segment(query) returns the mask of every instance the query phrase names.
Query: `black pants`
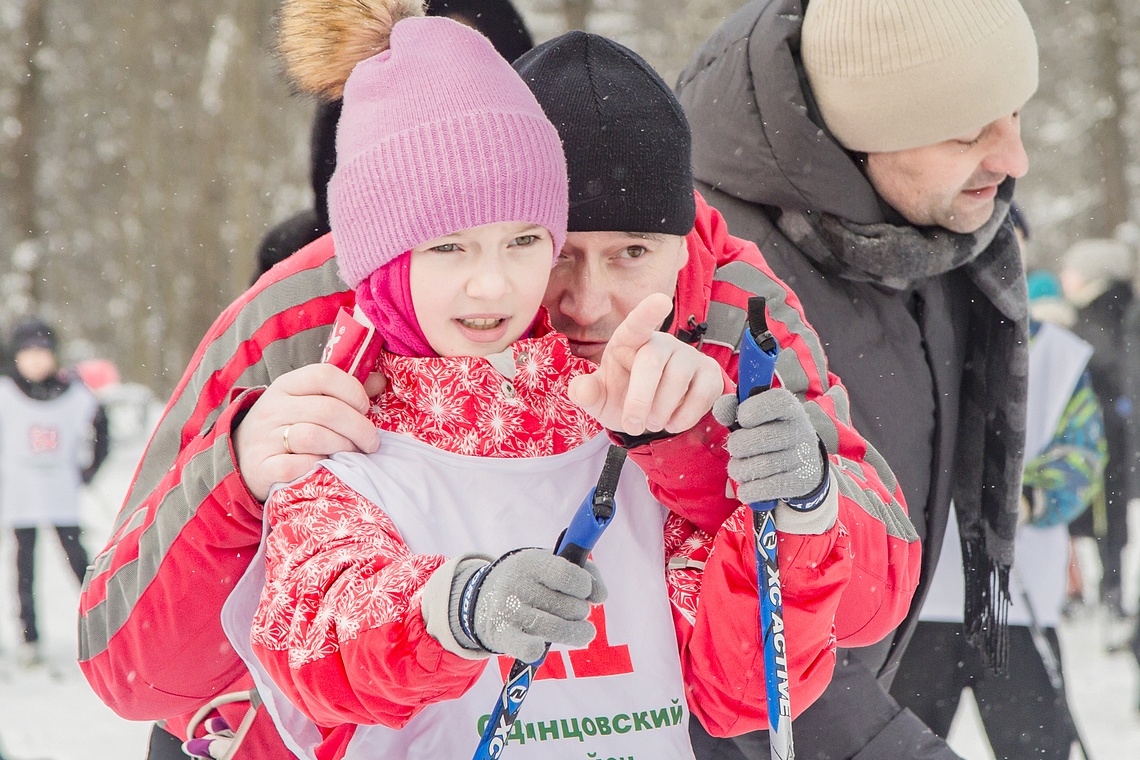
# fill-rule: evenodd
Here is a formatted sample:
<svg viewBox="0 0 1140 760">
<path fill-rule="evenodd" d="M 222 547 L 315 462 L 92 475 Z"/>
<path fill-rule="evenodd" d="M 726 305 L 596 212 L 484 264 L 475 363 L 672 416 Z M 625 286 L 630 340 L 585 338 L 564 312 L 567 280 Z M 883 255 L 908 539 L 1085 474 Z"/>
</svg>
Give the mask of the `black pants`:
<svg viewBox="0 0 1140 760">
<path fill-rule="evenodd" d="M 147 760 L 187 760 L 188 756 L 182 751 L 182 741 L 155 724 L 152 729 L 148 749 Z"/>
<path fill-rule="evenodd" d="M 1090 536 L 1095 538 L 1103 572 L 1100 584 L 1100 601 L 1107 601 L 1106 596 L 1115 598 L 1119 603 L 1122 580 L 1122 553 L 1128 541 L 1127 505 L 1129 498 L 1129 486 L 1131 455 L 1127 422 L 1118 415 L 1105 410 L 1104 421 L 1108 455 L 1104 475 L 1104 494 L 1103 505 L 1097 504 L 1076 518 L 1069 526 L 1070 536 Z M 1102 514 L 1105 533 L 1099 535 L 1096 528 Z"/>
<path fill-rule="evenodd" d="M 1010 626 L 1008 675 L 996 676 L 985 668 L 976 649 L 965 642 L 961 624 L 920 622 L 903 658 L 892 688 L 892 695 L 941 736 L 947 736 L 964 687 L 972 687 L 987 736 L 998 760 L 1020 760 L 1024 758 L 1068 760 L 1074 737 L 1066 704 L 1054 690 L 1027 626 Z M 1060 653 L 1055 629 L 1049 628 L 1044 631 L 1059 663 Z"/>
<path fill-rule="evenodd" d="M 25 642 L 32 643 L 39 641 L 34 602 L 34 584 L 35 550 L 38 528 L 14 528 L 17 547 L 16 556 L 17 582 L 20 616 Z M 88 562 L 87 554 L 80 541 L 80 527 L 73 526 L 56 526 L 55 531 L 67 557 L 70 566 L 78 581 L 82 583 Z"/>
<path fill-rule="evenodd" d="M 909 711 L 900 706 L 887 692 L 871 672 L 853 657 L 840 651 L 832 681 L 822 696 L 793 721 L 793 736 L 797 760 L 961 760 L 942 739 L 936 736 Z M 690 722 L 690 735 L 696 760 L 769 760 L 771 754 L 767 731 L 757 731 L 729 739 L 720 739 L 709 736 L 695 717 Z"/>
</svg>

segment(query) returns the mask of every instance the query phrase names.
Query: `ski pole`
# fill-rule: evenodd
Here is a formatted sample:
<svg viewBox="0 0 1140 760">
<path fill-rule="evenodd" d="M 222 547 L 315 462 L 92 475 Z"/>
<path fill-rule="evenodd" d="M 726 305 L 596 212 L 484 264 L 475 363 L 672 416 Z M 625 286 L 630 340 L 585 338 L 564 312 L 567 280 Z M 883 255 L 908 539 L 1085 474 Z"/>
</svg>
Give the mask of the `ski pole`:
<svg viewBox="0 0 1140 760">
<path fill-rule="evenodd" d="M 777 501 L 765 501 L 747 504 L 752 511 L 758 579 L 760 629 L 763 648 L 771 756 L 772 760 L 793 760 L 794 754 L 782 598 L 777 557 L 777 538 L 773 516 Z M 767 328 L 765 312 L 766 301 L 763 297 L 753 296 L 748 299 L 748 327 L 742 336 L 738 368 L 738 398 L 741 402 L 771 387 L 780 346 Z"/>
<path fill-rule="evenodd" d="M 553 553 L 583 567 L 594 546 L 614 517 L 616 510 L 615 494 L 622 467 L 626 457 L 626 449 L 611 445 L 597 483 L 590 491 L 577 509 L 569 525 L 560 535 Z M 494 760 L 501 757 L 524 700 L 528 693 L 535 673 L 545 659 L 550 647 L 549 642 L 542 656 L 530 663 L 515 660 L 488 720 L 472 760 Z"/>
<path fill-rule="evenodd" d="M 1045 669 L 1056 698 L 1062 703 L 1075 740 L 1085 760 L 1092 760 L 1076 722 L 1068 701 L 1063 675 L 1057 656 L 1039 623 L 1024 581 L 1015 564 L 1013 571 L 1017 578 L 1030 621 L 1029 628 L 1032 641 Z"/>
</svg>

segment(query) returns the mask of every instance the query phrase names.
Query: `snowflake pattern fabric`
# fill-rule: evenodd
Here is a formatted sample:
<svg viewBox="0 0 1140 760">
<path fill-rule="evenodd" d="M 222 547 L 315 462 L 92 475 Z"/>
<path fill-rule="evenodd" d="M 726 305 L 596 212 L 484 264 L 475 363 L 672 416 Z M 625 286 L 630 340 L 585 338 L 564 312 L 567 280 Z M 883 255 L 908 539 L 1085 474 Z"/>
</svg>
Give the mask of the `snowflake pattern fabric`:
<svg viewBox="0 0 1140 760">
<path fill-rule="evenodd" d="M 549 456 L 572 450 L 602 431 L 599 424 L 571 402 L 566 394 L 571 378 L 596 370 L 596 365 L 572 355 L 565 337 L 553 333 L 514 342 L 504 353 L 493 357 L 403 357 L 384 352 L 377 367 L 389 380 L 388 390 L 374 401 L 369 417 L 379 429 L 407 434 L 442 450 L 472 456 L 504 458 Z"/>
<path fill-rule="evenodd" d="M 364 632 L 403 619 L 426 580 L 445 560 L 444 556 L 412 555 L 389 516 L 321 467 L 301 481 L 275 492 L 266 505 L 266 515 L 273 527 L 266 545 L 266 584 L 252 630 L 252 642 L 267 649 L 287 652 L 292 669 L 337 652 L 339 646 Z M 369 417 L 380 429 L 408 434 L 442 450 L 472 456 L 507 458 L 552 456 L 575 448 L 602 431 L 600 425 L 567 399 L 568 380 L 597 368 L 590 362 L 573 356 L 563 335 L 549 333 L 514 343 L 505 353 L 494 357 L 408 358 L 384 352 L 377 367 L 390 379 L 387 391 L 375 399 Z"/>
<path fill-rule="evenodd" d="M 695 621 L 705 565 L 709 558 L 715 538 L 670 510 L 666 517 L 664 528 L 664 553 L 667 560 L 666 575 L 667 587 L 671 602 L 676 610 L 691 626 Z"/>
<path fill-rule="evenodd" d="M 355 639 L 360 633 L 401 619 L 430 575 L 444 562 L 444 557 L 411 554 L 391 520 L 379 507 L 359 495 L 328 471 L 320 468 L 302 480 L 273 494 L 265 509 L 273 527 L 266 544 L 266 583 L 251 634 L 252 643 L 269 649 L 289 651 L 289 666 L 295 668 L 335 652 L 341 642 Z"/>
</svg>

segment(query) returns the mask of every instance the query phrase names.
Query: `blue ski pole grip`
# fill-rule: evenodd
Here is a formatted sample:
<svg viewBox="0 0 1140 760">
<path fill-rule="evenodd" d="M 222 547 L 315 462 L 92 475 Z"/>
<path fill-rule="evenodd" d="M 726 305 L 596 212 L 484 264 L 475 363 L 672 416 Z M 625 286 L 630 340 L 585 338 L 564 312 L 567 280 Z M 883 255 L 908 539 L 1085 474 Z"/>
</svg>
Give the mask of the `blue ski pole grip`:
<svg viewBox="0 0 1140 760">
<path fill-rule="evenodd" d="M 573 516 L 570 523 L 560 536 L 555 548 L 555 554 L 583 567 L 591 552 L 605 529 L 613 519 L 615 512 L 615 494 L 626 452 L 625 448 L 610 446 L 603 470 L 595 487 L 591 489 Z"/>
<path fill-rule="evenodd" d="M 740 347 L 738 369 L 738 400 L 742 402 L 752 396 L 769 389 L 773 380 L 779 349 L 778 343 L 767 329 L 765 311 L 766 300 L 762 297 L 754 296 L 748 299 L 748 327 L 743 334 Z"/>
<path fill-rule="evenodd" d="M 749 398 L 770 388 L 773 380 L 779 351 L 779 344 L 767 328 L 765 311 L 766 301 L 764 297 L 754 296 L 749 298 L 747 307 L 748 325 L 742 336 L 738 362 L 738 400 L 742 402 Z M 764 511 L 774 509 L 776 505 L 775 501 L 754 502 L 748 505 L 753 511 Z"/>
<path fill-rule="evenodd" d="M 612 514 L 607 517 L 599 518 L 594 514 L 593 503 L 596 490 L 592 488 L 575 513 L 568 527 L 563 531 L 555 548 L 555 554 L 583 567 L 589 555 L 612 518 Z"/>
</svg>

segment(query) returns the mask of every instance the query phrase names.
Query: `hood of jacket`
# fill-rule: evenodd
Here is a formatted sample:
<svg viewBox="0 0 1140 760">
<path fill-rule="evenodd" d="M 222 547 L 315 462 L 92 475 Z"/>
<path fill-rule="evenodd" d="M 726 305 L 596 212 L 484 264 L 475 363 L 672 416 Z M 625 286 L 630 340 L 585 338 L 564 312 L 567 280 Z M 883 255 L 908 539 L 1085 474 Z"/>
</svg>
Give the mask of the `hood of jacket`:
<svg viewBox="0 0 1140 760">
<path fill-rule="evenodd" d="M 691 317 L 694 322 L 702 322 L 706 319 L 711 301 L 712 284 L 715 271 L 721 262 L 719 253 L 724 248 L 720 230 L 727 234 L 723 220 L 719 213 L 707 204 L 701 195 L 696 193 L 696 212 L 693 230 L 685 238 L 688 260 L 679 272 L 674 298 L 674 317 L 670 332 L 676 335 L 678 331 L 692 326 L 688 323 Z"/>
<path fill-rule="evenodd" d="M 693 165 L 695 178 L 741 200 L 787 210 L 822 211 L 862 225 L 886 222 L 881 200 L 852 158 L 825 129 L 809 91 L 799 52 L 803 13 L 801 0 L 754 0 L 729 18 L 698 52 L 680 76 L 676 89 L 693 131 Z"/>
</svg>

